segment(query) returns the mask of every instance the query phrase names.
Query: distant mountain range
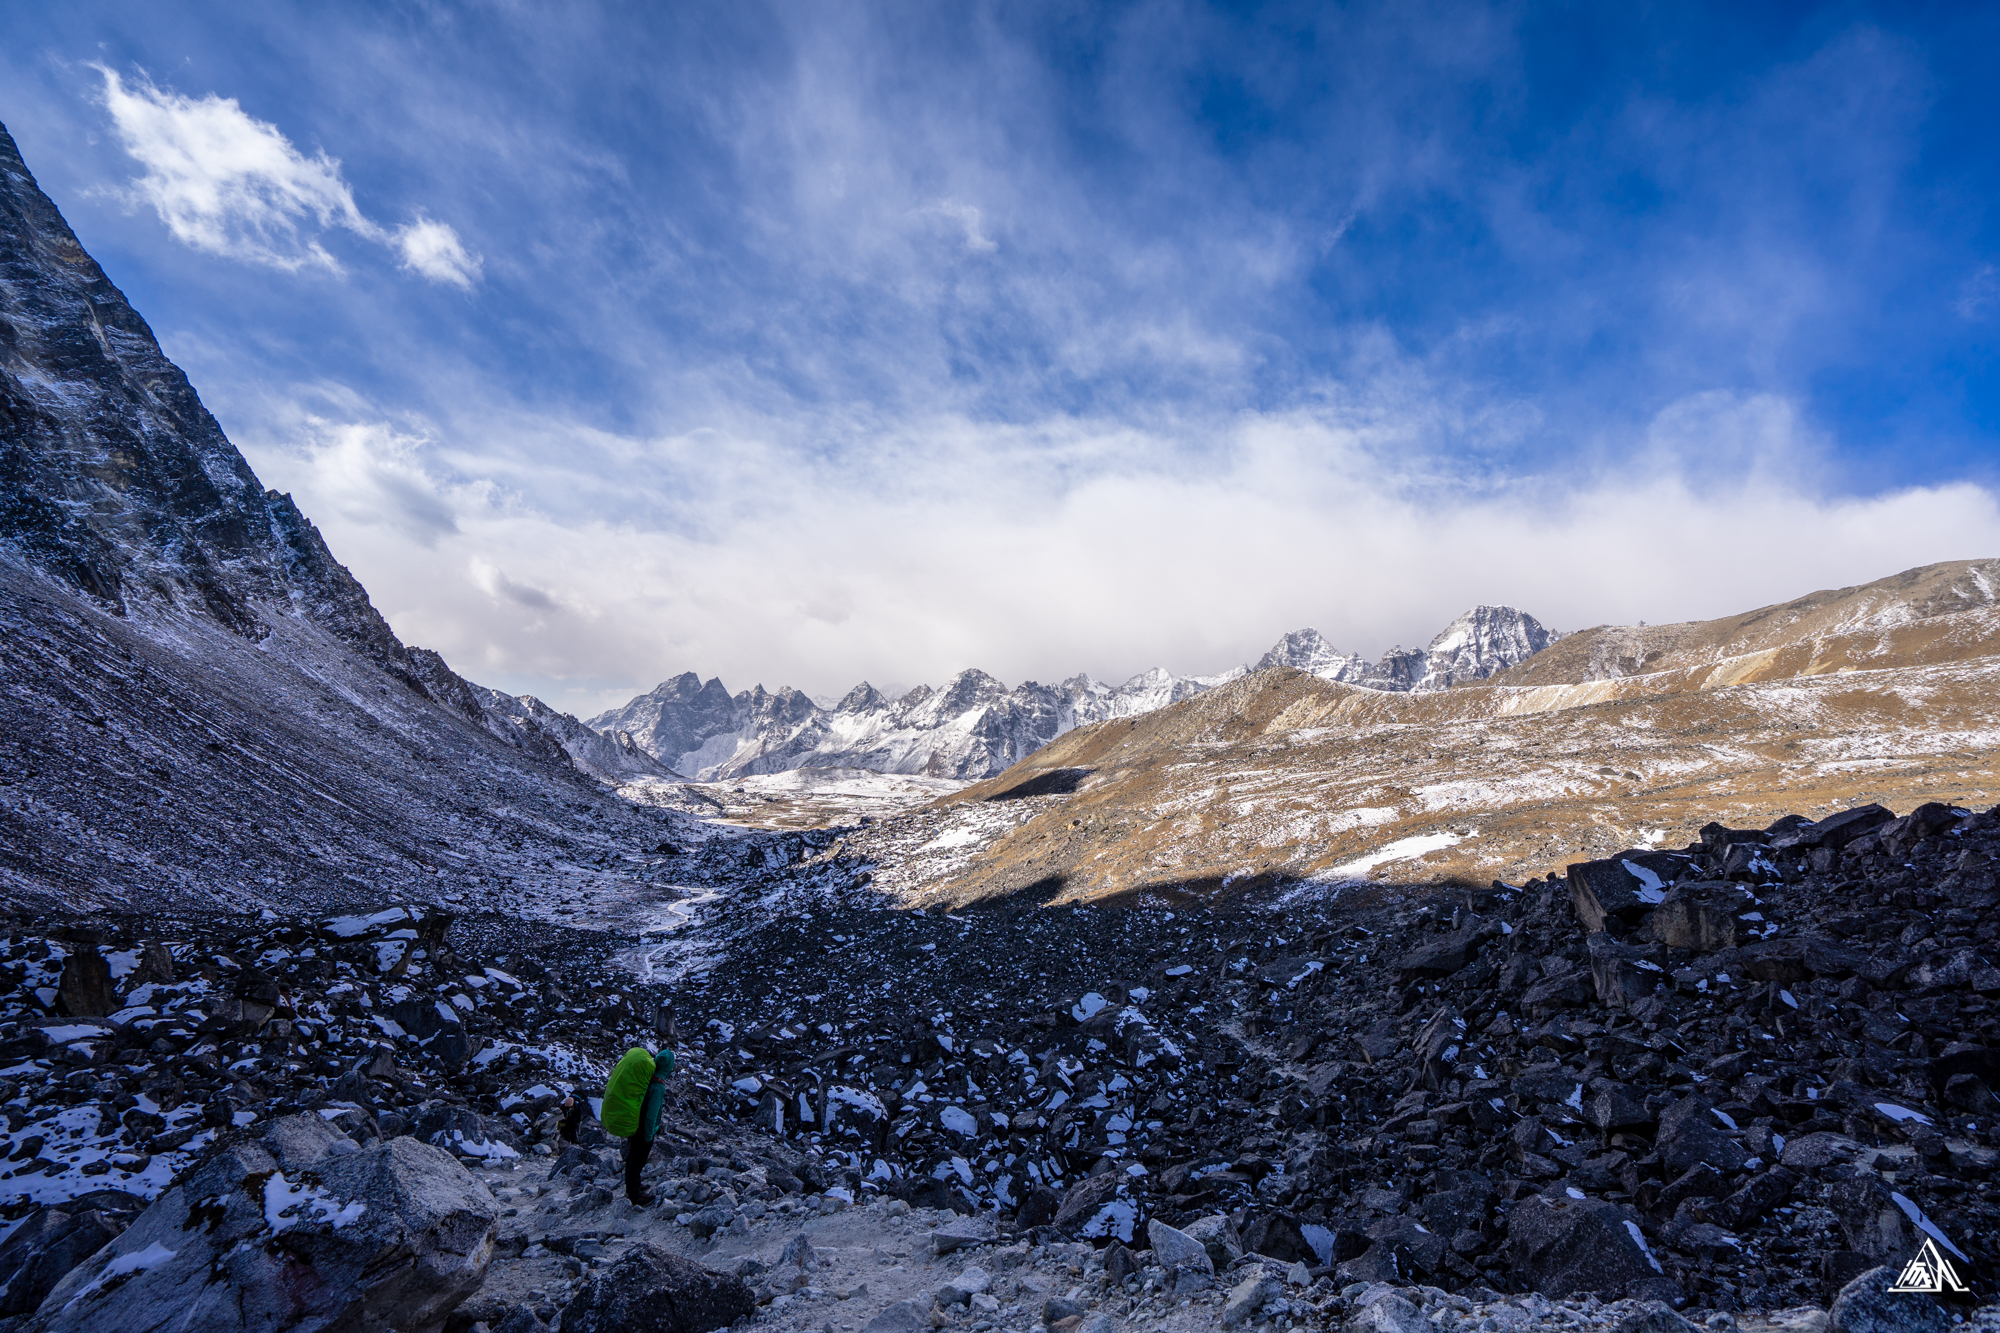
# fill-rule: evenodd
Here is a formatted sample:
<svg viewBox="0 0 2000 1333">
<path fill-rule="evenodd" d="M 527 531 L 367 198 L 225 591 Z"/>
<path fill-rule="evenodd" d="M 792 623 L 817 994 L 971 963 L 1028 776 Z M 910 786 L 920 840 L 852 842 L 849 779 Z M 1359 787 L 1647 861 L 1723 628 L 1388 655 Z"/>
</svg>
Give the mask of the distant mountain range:
<svg viewBox="0 0 2000 1333">
<path fill-rule="evenodd" d="M 579 749 L 593 742 L 581 736 L 556 737 L 583 768 L 639 775 L 646 756 L 685 778 L 712 781 L 805 768 L 849 768 L 970 780 L 993 776 L 1077 726 L 1147 713 L 1240 678 L 1254 669 L 1240 665 L 1217 674 L 1181 677 L 1156 667 L 1114 687 L 1081 673 L 1053 686 L 1028 681 L 1012 689 L 986 672 L 968 668 L 937 689 L 922 685 L 892 700 L 864 681 L 829 709 L 794 688 L 729 692 L 719 679 L 685 673 L 587 722 L 599 738 L 588 758 Z M 1510 607 L 1477 606 L 1456 619 L 1423 649 L 1393 648 L 1377 662 L 1342 653 L 1313 628 L 1284 635 L 1253 668 L 1290 667 L 1335 681 L 1388 691 L 1431 691 L 1492 675 L 1522 662 L 1560 637 L 1523 612 Z"/>
</svg>

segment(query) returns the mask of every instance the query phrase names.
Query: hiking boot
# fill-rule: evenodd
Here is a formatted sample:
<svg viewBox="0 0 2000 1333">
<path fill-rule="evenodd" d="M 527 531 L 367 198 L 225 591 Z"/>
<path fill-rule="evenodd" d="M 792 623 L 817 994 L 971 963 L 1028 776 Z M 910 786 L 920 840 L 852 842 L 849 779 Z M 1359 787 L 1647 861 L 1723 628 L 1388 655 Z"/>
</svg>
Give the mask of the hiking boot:
<svg viewBox="0 0 2000 1333">
<path fill-rule="evenodd" d="M 650 1206 L 654 1203 L 655 1197 L 651 1192 L 642 1188 L 638 1192 L 628 1194 L 628 1201 L 636 1207 L 644 1208 Z"/>
</svg>

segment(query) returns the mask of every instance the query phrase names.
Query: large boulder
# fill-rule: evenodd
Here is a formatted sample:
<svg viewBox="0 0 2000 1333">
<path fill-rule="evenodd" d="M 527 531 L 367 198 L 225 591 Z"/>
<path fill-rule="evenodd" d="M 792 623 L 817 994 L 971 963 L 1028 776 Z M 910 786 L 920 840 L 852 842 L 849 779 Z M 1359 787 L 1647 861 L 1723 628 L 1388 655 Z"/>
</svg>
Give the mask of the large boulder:
<svg viewBox="0 0 2000 1333">
<path fill-rule="evenodd" d="M 206 1333 L 259 1330 L 429 1333 L 481 1284 L 493 1251 L 499 1209 L 485 1187 L 441 1149 L 403 1137 L 364 1150 L 315 1115 L 275 1121 L 260 1138 L 226 1146 L 151 1205 L 119 1238 L 69 1273 L 51 1292 L 29 1326 L 41 1333 L 133 1333 L 200 1328 Z"/>
<path fill-rule="evenodd" d="M 1888 1289 L 1898 1281 L 1899 1267 L 1891 1265 L 1873 1268 L 1850 1281 L 1841 1290 L 1829 1310 L 1828 1333 L 1950 1333 L 1954 1322 L 1937 1300 L 1922 1292 L 1893 1292 Z"/>
<path fill-rule="evenodd" d="M 133 1210 L 72 1205 L 60 1207 L 45 1207 L 30 1215 L 0 1245 L 0 1317 L 32 1313 L 70 1270 L 116 1238 L 132 1220 Z"/>
<path fill-rule="evenodd" d="M 1567 869 L 1573 907 L 1586 932 L 1594 933 L 1638 923 L 1665 896 L 1661 873 L 1643 862 L 1651 858 L 1629 857 L 1571 864 Z M 1671 875 L 1673 869 L 1662 865 Z"/>
<path fill-rule="evenodd" d="M 1101 1239 L 1109 1236 L 1130 1244 L 1139 1212 L 1132 1200 L 1123 1173 L 1106 1173 L 1081 1182 L 1067 1191 L 1052 1223 L 1059 1231 L 1082 1238 Z"/>
<path fill-rule="evenodd" d="M 1228 1215 L 1216 1214 L 1195 1220 L 1182 1230 L 1205 1248 L 1216 1271 L 1223 1271 L 1245 1254 L 1242 1239 Z"/>
<path fill-rule="evenodd" d="M 1203 1244 L 1187 1233 L 1155 1219 L 1148 1222 L 1147 1233 L 1152 1249 L 1154 1261 L 1170 1272 L 1180 1269 L 1212 1274 L 1215 1270 L 1215 1264 Z"/>
<path fill-rule="evenodd" d="M 1654 939 L 1671 947 L 1707 953 L 1738 946 L 1741 933 L 1739 915 L 1750 906 L 1744 892 L 1731 882 L 1699 881 L 1678 885 L 1668 891 L 1647 920 Z"/>
<path fill-rule="evenodd" d="M 757 1311 L 753 1293 L 740 1277 L 710 1270 L 652 1244 L 638 1244 L 609 1267 L 592 1274 L 580 1293 L 564 1308 L 560 1324 L 565 1333 L 711 1333 Z"/>
<path fill-rule="evenodd" d="M 1600 1199 L 1570 1200 L 1538 1196 L 1519 1203 L 1510 1216 L 1505 1250 L 1516 1281 L 1546 1296 L 1557 1298 L 1593 1294 L 1608 1301 L 1630 1296 L 1660 1296 L 1662 1284 L 1670 1285 L 1644 1242 L 1641 1230 L 1613 1205 Z"/>
</svg>

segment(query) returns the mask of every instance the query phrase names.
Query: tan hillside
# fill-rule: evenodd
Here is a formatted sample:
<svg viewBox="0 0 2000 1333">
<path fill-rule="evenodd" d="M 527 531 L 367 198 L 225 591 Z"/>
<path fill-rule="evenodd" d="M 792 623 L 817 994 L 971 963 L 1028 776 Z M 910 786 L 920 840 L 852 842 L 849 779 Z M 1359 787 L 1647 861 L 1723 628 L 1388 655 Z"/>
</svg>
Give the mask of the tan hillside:
<svg viewBox="0 0 2000 1333">
<path fill-rule="evenodd" d="M 1579 633 L 1494 682 L 1427 695 L 1381 694 L 1282 669 L 1261 672 L 1161 711 L 1072 731 L 1004 773 L 938 803 L 1013 805 L 1014 819 L 990 821 L 991 839 L 907 890 L 924 899 L 963 902 L 1028 888 L 1066 898 L 1097 898 L 1149 886 L 1216 890 L 1273 875 L 1334 880 L 1517 879 L 1634 844 L 1681 845 L 1713 817 L 1759 825 L 1787 812 L 1817 813 L 1872 799 L 1902 810 L 1929 799 L 1988 805 L 2000 798 L 2000 561 L 1945 564 L 1710 623 Z M 1654 666 L 1643 675 L 1619 672 L 1619 643 Z"/>
<path fill-rule="evenodd" d="M 1731 662 L 1730 681 L 1821 674 L 1853 667 L 1883 667 L 1960 660 L 1993 652 L 1989 620 L 2000 597 L 2000 560 L 1947 562 L 1918 568 L 1864 585 L 1814 593 L 1792 601 L 1717 620 L 1653 626 L 1601 626 L 1569 635 L 1531 658 L 1481 684 L 1526 686 L 1576 683 Z"/>
</svg>

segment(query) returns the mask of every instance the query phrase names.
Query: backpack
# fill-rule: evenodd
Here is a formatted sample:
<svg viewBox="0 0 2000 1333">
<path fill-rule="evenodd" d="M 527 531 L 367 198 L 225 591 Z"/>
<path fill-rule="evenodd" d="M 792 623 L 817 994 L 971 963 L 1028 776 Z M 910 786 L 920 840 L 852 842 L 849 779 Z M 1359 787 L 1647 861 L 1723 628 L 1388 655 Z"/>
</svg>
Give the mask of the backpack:
<svg viewBox="0 0 2000 1333">
<path fill-rule="evenodd" d="M 655 1076 L 656 1064 L 653 1054 L 641 1048 L 629 1049 L 618 1063 L 607 1082 L 598 1118 L 605 1131 L 615 1137 L 629 1137 L 639 1130 L 642 1109 L 648 1086 Z"/>
</svg>

